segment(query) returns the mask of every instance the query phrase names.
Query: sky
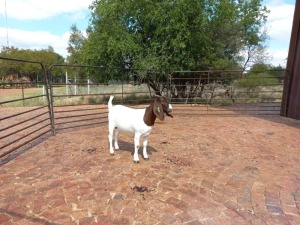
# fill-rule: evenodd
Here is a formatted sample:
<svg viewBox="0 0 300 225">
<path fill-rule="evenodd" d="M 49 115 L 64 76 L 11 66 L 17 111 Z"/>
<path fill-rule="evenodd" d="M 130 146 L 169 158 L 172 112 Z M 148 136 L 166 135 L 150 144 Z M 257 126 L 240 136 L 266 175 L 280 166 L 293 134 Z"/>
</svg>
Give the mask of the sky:
<svg viewBox="0 0 300 225">
<path fill-rule="evenodd" d="M 0 0 L 0 47 L 7 46 L 23 49 L 45 49 L 49 46 L 53 47 L 54 51 L 65 57 L 67 56 L 67 49 L 70 32 L 70 28 L 72 24 L 76 24 L 78 29 L 84 33 L 89 23 L 89 18 L 90 12 L 88 8 L 94 0 L 4 0 Z M 268 43 L 268 52 L 272 58 L 270 63 L 276 66 L 279 65 L 285 66 L 288 53 L 295 3 L 295 0 L 264 0 L 263 3 L 270 11 L 268 18 L 267 26 L 269 38 Z"/>
</svg>

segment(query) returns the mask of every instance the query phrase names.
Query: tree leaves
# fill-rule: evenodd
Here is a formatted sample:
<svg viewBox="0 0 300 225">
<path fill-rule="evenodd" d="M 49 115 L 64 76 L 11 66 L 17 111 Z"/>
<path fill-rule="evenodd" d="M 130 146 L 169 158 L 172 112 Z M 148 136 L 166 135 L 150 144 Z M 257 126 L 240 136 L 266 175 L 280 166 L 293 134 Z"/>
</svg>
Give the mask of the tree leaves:
<svg viewBox="0 0 300 225">
<path fill-rule="evenodd" d="M 82 57 L 82 64 L 102 65 L 106 67 L 114 67 L 125 68 L 124 57 L 130 57 L 134 69 L 160 69 L 164 71 L 181 70 L 226 69 L 238 68 L 241 61 L 241 51 L 248 47 L 259 46 L 264 40 L 259 31 L 264 24 L 268 12 L 266 8 L 261 6 L 261 0 L 248 1 L 222 0 L 213 1 L 209 0 L 158 0 L 154 1 L 144 0 L 108 0 L 104 1 L 94 1 L 91 7 L 91 20 L 87 38 L 83 43 L 80 53 Z"/>
<path fill-rule="evenodd" d="M 55 53 L 53 48 L 49 45 L 48 49 L 37 50 L 25 49 L 21 49 L 13 47 L 2 47 L 0 52 L 0 56 L 8 58 L 12 58 L 16 59 L 25 60 L 43 63 L 45 66 L 49 66 L 53 64 L 59 64 L 64 63 L 64 58 L 57 53 Z M 42 69 L 40 65 L 35 63 L 23 63 L 5 60 L 1 60 L 0 63 L 1 70 L 0 73 L 0 78 L 5 79 L 5 76 L 9 74 L 16 74 L 20 77 L 25 76 L 31 79 L 31 81 L 38 80 L 37 76 L 38 77 L 43 77 L 43 73 Z M 60 71 L 56 69 L 56 73 L 60 73 Z"/>
</svg>

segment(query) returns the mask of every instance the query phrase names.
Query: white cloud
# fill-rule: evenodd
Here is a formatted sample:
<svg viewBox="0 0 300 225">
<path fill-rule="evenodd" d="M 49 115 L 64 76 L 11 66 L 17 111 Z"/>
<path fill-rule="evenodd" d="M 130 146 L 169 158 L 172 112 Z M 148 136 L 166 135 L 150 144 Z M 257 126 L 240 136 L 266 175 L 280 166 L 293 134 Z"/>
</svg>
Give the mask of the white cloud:
<svg viewBox="0 0 300 225">
<path fill-rule="evenodd" d="M 44 30 L 27 31 L 25 27 L 10 27 L 9 25 L 8 32 L 9 46 L 13 46 L 22 49 L 44 49 L 51 45 L 56 52 L 65 57 L 67 56 L 67 47 L 70 34 L 69 32 L 71 24 L 71 21 L 77 22 L 79 20 L 85 20 L 87 17 L 88 6 L 92 3 L 93 0 L 63 0 L 65 1 L 57 0 L 6 0 L 6 8 L 8 20 L 8 24 L 11 24 L 10 20 L 25 21 L 34 21 L 37 23 L 45 23 Z M 60 28 L 60 30 L 66 30 L 62 34 L 54 35 L 51 30 L 53 26 L 47 26 L 47 21 L 43 19 L 54 18 L 56 17 L 63 18 L 68 18 L 70 21 L 70 26 Z M 0 26 L 0 46 L 7 46 L 7 29 L 3 22 Z M 5 18 L 5 0 L 0 0 L 0 18 Z M 57 27 L 61 26 L 57 23 Z"/>
<path fill-rule="evenodd" d="M 271 36 L 272 40 L 289 42 L 290 38 L 294 12 L 294 5 L 287 4 L 282 2 L 283 1 L 270 1 L 272 2 L 268 5 L 268 9 L 270 9 L 270 13 L 268 16 L 268 23 L 267 23 L 270 28 L 269 31 L 269 35 Z"/>
<path fill-rule="evenodd" d="M 9 18 L 21 20 L 38 20 L 56 16 L 67 13 L 77 13 L 83 10 L 83 9 L 87 10 L 89 5 L 92 3 L 92 0 L 63 0 L 65 1 L 57 0 L 10 0 L 6 2 L 6 10 L 8 14 Z M 4 16 L 5 12 L 4 7 L 0 7 L 4 10 L 0 10 L 0 15 Z M 1 0 L 1 5 L 4 6 L 4 0 Z"/>
<path fill-rule="evenodd" d="M 11 19 L 24 20 L 33 20 L 38 22 L 43 19 L 58 17 L 63 18 L 69 18 L 71 22 L 86 18 L 86 11 L 93 0 L 18 0 L 6 0 L 7 11 L 8 15 L 8 23 Z M 294 5 L 285 3 L 283 0 L 269 0 L 265 4 L 270 11 L 268 15 L 268 20 L 267 25 L 270 38 L 268 51 L 274 60 L 270 62 L 274 65 L 285 65 L 287 57 L 294 11 Z M 56 52 L 65 57 L 67 56 L 66 48 L 68 44 L 69 34 L 69 26 L 65 28 L 65 32 L 63 34 L 57 35 L 52 34 L 49 26 L 45 25 L 46 31 L 27 31 L 23 28 L 15 29 L 9 28 L 8 34 L 9 38 L 9 45 L 20 48 L 40 49 L 52 46 Z M 4 23 L 0 27 L 0 45 L 6 45 L 6 29 Z M 0 0 L 0 18 L 5 18 L 5 9 L 4 11 L 5 0 Z"/>
<path fill-rule="evenodd" d="M 85 19 L 86 17 L 86 15 L 81 11 L 79 11 L 74 13 L 70 15 L 67 16 L 69 17 L 71 21 L 76 21 L 80 19 Z"/>
<path fill-rule="evenodd" d="M 44 31 L 28 31 L 8 28 L 9 38 L 9 46 L 12 46 L 17 47 L 21 49 L 45 49 L 49 46 L 52 46 L 56 52 L 65 57 L 67 55 L 67 51 L 66 49 L 69 37 L 70 34 L 68 32 L 62 35 L 63 36 L 54 35 L 48 32 Z M 0 43 L 6 43 L 6 28 L 1 28 L 0 26 Z"/>
<path fill-rule="evenodd" d="M 275 65 L 279 65 L 285 66 L 288 53 L 290 39 L 293 20 L 294 10 L 295 5 L 286 3 L 282 0 L 271 0 L 266 5 L 270 12 L 268 15 L 268 20 L 267 24 L 268 30 L 268 34 L 270 38 L 269 47 L 268 51 L 272 57 L 271 64 Z"/>
<path fill-rule="evenodd" d="M 285 67 L 287 62 L 288 52 L 288 50 L 286 49 L 269 49 L 268 53 L 269 53 L 272 58 L 271 63 L 276 66 L 280 65 Z"/>
</svg>

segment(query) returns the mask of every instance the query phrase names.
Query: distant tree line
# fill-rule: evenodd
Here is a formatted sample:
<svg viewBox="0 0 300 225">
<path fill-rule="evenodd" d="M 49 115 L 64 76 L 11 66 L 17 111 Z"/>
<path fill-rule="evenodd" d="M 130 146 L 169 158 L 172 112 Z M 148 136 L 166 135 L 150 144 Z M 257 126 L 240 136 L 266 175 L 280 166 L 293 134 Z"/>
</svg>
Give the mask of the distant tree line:
<svg viewBox="0 0 300 225">
<path fill-rule="evenodd" d="M 43 78 L 43 73 L 42 68 L 39 64 L 31 63 L 24 63 L 7 60 L 0 60 L 0 79 L 2 82 L 7 80 L 12 81 L 12 80 L 19 81 L 22 77 L 24 81 L 25 80 L 36 81 L 41 81 Z M 55 52 L 53 48 L 49 45 L 48 49 L 37 50 L 25 49 L 21 49 L 13 47 L 2 47 L 0 54 L 1 57 L 17 59 L 22 60 L 33 61 L 43 63 L 46 67 L 55 64 L 61 64 L 65 62 L 64 57 Z M 60 73 L 63 71 L 56 70 L 55 73 Z"/>
</svg>

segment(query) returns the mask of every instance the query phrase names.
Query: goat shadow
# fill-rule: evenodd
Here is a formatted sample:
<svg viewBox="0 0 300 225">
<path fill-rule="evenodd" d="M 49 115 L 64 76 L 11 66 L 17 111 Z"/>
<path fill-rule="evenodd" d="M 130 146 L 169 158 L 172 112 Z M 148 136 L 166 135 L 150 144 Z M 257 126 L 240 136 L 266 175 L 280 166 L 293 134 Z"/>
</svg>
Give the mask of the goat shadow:
<svg viewBox="0 0 300 225">
<path fill-rule="evenodd" d="M 118 140 L 119 150 L 115 150 L 116 152 L 121 151 L 126 151 L 130 152 L 133 157 L 134 151 L 134 143 L 132 142 L 128 142 L 120 140 Z M 148 155 L 152 155 L 152 152 L 157 152 L 157 150 L 153 147 L 151 145 L 147 145 L 147 151 Z M 143 148 L 142 142 L 141 141 L 139 149 L 138 154 L 142 156 L 142 152 Z M 113 140 L 113 144 L 114 146 L 114 142 Z"/>
</svg>

